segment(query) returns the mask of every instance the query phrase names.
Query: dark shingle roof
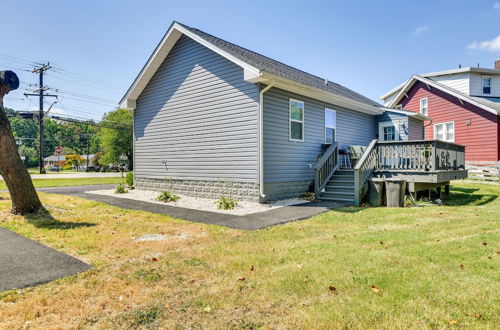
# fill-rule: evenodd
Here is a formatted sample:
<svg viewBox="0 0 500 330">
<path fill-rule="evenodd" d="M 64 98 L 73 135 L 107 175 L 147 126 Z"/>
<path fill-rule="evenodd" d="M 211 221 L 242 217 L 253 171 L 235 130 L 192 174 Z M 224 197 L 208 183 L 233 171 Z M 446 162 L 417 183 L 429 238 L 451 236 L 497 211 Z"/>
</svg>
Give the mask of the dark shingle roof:
<svg viewBox="0 0 500 330">
<path fill-rule="evenodd" d="M 177 22 L 178 24 L 207 41 L 232 55 L 246 63 L 262 71 L 311 87 L 319 89 L 345 97 L 359 102 L 373 106 L 381 107 L 381 104 L 374 101 L 343 86 L 339 84 L 329 81 L 325 85 L 325 79 L 318 77 L 262 55 L 239 46 L 199 30 Z"/>
</svg>

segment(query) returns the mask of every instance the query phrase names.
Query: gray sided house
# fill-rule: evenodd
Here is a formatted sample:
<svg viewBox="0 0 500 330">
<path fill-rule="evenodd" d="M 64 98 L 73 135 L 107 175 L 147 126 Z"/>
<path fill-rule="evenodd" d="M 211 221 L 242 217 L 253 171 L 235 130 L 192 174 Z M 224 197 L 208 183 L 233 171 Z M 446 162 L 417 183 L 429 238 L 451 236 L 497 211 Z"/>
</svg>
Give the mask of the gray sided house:
<svg viewBox="0 0 500 330">
<path fill-rule="evenodd" d="M 134 167 L 136 186 L 143 189 L 166 190 L 199 197 L 217 198 L 223 194 L 242 200 L 263 201 L 296 197 L 308 191 L 315 182 L 315 166 L 329 146 L 335 145 L 339 151 L 353 145 L 367 146 L 376 138 L 390 140 L 422 139 L 425 116 L 401 110 L 386 109 L 379 104 L 338 84 L 304 72 L 182 24 L 174 22 L 149 59 L 121 101 L 121 107 L 134 110 Z"/>
</svg>

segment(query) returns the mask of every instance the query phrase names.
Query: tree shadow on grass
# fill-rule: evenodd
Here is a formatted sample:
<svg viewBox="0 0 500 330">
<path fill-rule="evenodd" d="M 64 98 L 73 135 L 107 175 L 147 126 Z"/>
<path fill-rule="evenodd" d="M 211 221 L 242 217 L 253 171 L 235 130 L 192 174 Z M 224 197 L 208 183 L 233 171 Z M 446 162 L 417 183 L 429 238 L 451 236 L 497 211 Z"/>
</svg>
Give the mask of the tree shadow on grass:
<svg viewBox="0 0 500 330">
<path fill-rule="evenodd" d="M 444 201 L 446 206 L 479 206 L 488 204 L 494 202 L 498 197 L 497 195 L 481 194 L 473 194 L 468 190 L 475 191 L 476 189 L 453 188 L 449 196 L 445 196 Z"/>
<path fill-rule="evenodd" d="M 465 193 L 473 193 L 479 190 L 478 188 L 467 188 L 455 187 L 451 187 L 451 191 L 455 191 Z"/>
<path fill-rule="evenodd" d="M 93 223 L 83 222 L 68 222 L 60 221 L 56 219 L 52 216 L 48 210 L 43 207 L 36 212 L 24 215 L 25 219 L 32 224 L 38 228 L 53 229 L 58 229 L 62 230 L 69 229 L 74 229 L 82 227 L 92 227 L 97 225 Z"/>
</svg>

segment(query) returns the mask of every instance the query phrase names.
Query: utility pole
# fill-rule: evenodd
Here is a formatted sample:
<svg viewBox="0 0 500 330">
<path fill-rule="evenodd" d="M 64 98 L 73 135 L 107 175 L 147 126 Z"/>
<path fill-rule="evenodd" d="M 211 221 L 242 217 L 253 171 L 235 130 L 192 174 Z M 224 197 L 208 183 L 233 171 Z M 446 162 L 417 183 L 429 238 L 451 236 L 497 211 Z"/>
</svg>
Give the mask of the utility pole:
<svg viewBox="0 0 500 330">
<path fill-rule="evenodd" d="M 39 93 L 37 94 L 24 93 L 25 96 L 39 96 L 39 173 L 43 174 L 47 173 L 44 167 L 44 116 L 43 103 L 44 97 L 57 97 L 57 95 L 46 94 L 44 93 L 48 88 L 44 86 L 43 81 L 44 72 L 52 68 L 49 63 L 45 64 L 42 64 L 31 71 L 34 73 L 39 74 L 39 86 L 38 90 L 33 91 Z"/>
</svg>

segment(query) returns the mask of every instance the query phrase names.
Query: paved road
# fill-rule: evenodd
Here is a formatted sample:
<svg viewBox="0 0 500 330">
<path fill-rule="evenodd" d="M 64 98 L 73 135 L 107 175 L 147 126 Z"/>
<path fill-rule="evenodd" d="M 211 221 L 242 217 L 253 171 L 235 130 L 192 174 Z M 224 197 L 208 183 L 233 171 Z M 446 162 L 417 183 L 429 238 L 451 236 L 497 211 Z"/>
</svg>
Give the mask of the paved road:
<svg viewBox="0 0 500 330">
<path fill-rule="evenodd" d="M 91 267 L 89 265 L 75 258 L 17 234 L 4 228 L 0 228 L 0 292 L 16 288 L 17 289 L 35 285 L 51 281 L 55 279 L 72 275 L 85 271 Z"/>
<path fill-rule="evenodd" d="M 116 172 L 108 173 L 92 172 L 88 173 L 84 172 L 80 172 L 76 173 L 72 172 L 65 173 L 59 173 L 61 174 L 54 173 L 50 173 L 42 175 L 40 174 L 31 174 L 32 179 L 63 179 L 68 178 L 66 179 L 79 178 L 96 178 L 117 177 L 121 177 L 121 173 L 114 173 Z M 4 180 L 3 179 L 0 175 L 0 180 Z"/>
<path fill-rule="evenodd" d="M 292 206 L 288 206 L 266 211 L 242 216 L 238 216 L 207 211 L 203 211 L 140 201 L 130 199 L 99 195 L 90 193 L 92 190 L 111 189 L 117 185 L 94 185 L 92 186 L 82 186 L 43 188 L 37 190 L 49 193 L 54 193 L 79 197 L 106 203 L 115 206 L 127 209 L 139 210 L 162 214 L 196 222 L 219 225 L 237 229 L 254 230 L 280 224 L 309 218 L 313 216 L 330 210 L 340 206 L 336 204 L 320 202 L 314 202 Z"/>
</svg>

